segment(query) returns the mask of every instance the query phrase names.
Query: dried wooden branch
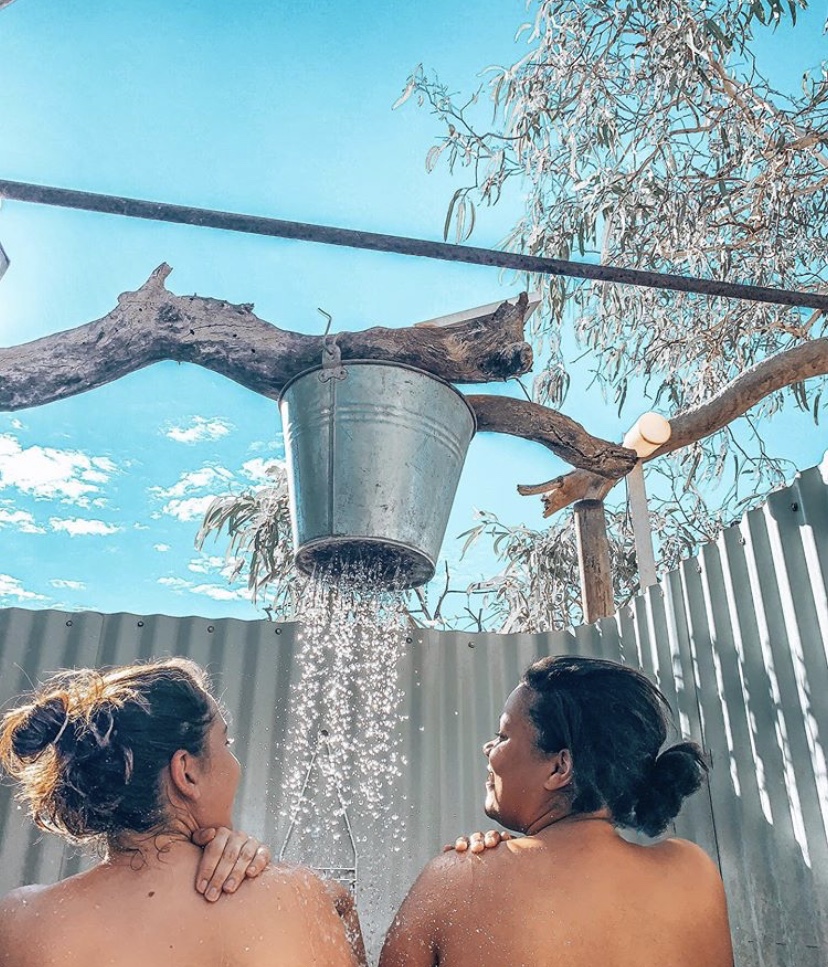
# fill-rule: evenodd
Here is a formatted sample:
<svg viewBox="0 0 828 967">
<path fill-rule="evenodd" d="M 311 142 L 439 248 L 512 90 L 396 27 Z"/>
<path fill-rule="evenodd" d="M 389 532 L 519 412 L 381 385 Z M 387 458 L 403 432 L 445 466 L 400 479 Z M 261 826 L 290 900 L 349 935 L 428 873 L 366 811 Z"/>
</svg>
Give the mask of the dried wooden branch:
<svg viewBox="0 0 828 967">
<path fill-rule="evenodd" d="M 0 409 L 12 410 L 45 404 L 98 387 L 160 360 L 186 361 L 211 369 L 266 397 L 274 398 L 291 377 L 322 362 L 323 337 L 284 331 L 256 317 L 250 305 L 234 305 L 207 297 L 174 295 L 164 287 L 171 268 L 163 263 L 137 291 L 120 295 L 117 307 L 97 321 L 12 348 L 0 349 Z M 495 312 L 446 326 L 419 326 L 403 329 L 373 328 L 362 332 L 340 333 L 335 338 L 343 359 L 387 360 L 409 364 L 454 382 L 473 383 L 501 380 L 527 372 L 532 364 L 531 348 L 522 338 L 528 302 L 525 292 L 514 305 L 504 301 Z M 468 398 L 475 412 L 480 430 L 506 433 L 537 441 L 574 466 L 589 469 L 605 478 L 615 479 L 629 471 L 635 458 L 627 450 L 589 435 L 583 427 L 558 412 L 532 403 L 505 397 L 474 395 Z"/>
<path fill-rule="evenodd" d="M 120 295 L 116 308 L 99 320 L 18 346 L 0 350 L 0 410 L 13 410 L 45 404 L 98 387 L 160 360 L 186 361 L 211 369 L 266 397 L 275 398 L 289 378 L 322 362 L 323 337 L 281 330 L 254 315 L 252 305 L 235 305 L 208 297 L 174 295 L 164 287 L 171 268 L 163 263 L 137 291 Z M 533 352 L 522 336 L 528 301 L 525 292 L 514 306 L 506 301 L 494 312 L 448 326 L 395 329 L 377 328 L 335 336 L 343 359 L 376 359 L 411 364 L 453 382 L 480 383 L 521 375 L 531 368 Z M 602 498 L 636 463 L 632 451 L 590 435 L 580 424 L 556 411 L 528 401 L 500 396 L 470 395 L 468 399 L 477 416 L 479 429 L 518 436 L 544 445 L 577 469 L 544 484 L 517 488 L 523 494 L 542 493 L 546 517 L 582 498 Z M 693 443 L 723 428 L 767 395 L 797 381 L 828 373 L 828 339 L 816 339 L 771 357 L 737 377 L 710 401 L 672 419 L 672 439 L 647 460 Z"/>
<path fill-rule="evenodd" d="M 282 330 L 255 316 L 252 305 L 234 305 L 224 301 L 198 296 L 179 296 L 168 291 L 164 284 L 172 268 L 162 263 L 136 292 L 122 293 L 115 308 L 101 319 L 12 348 L 0 349 L 0 410 L 14 410 L 50 403 L 103 385 L 163 359 L 197 364 L 221 374 L 266 397 L 275 398 L 289 378 L 322 362 L 323 337 Z M 343 360 L 362 358 L 410 363 L 452 382 L 481 383 L 522 375 L 532 367 L 532 349 L 522 336 L 528 297 L 524 293 L 515 306 L 504 302 L 494 313 L 450 326 L 398 329 L 374 328 L 360 332 L 338 334 L 336 338 Z"/>
<path fill-rule="evenodd" d="M 650 460 L 694 443 L 722 429 L 769 395 L 791 384 L 828 373 L 828 338 L 819 338 L 779 353 L 755 365 L 734 379 L 710 400 L 670 419 L 672 431 L 671 440 L 644 459 Z M 578 469 L 543 484 L 517 487 L 521 494 L 543 493 L 544 517 L 548 517 L 580 499 L 593 497 L 602 499 L 620 478 L 613 481 L 607 479 L 608 474 L 599 475 L 587 469 Z"/>
<path fill-rule="evenodd" d="M 614 481 L 628 473 L 637 461 L 634 452 L 592 436 L 577 422 L 555 410 L 525 400 L 488 395 L 471 395 L 466 398 L 477 416 L 478 430 L 503 433 L 528 439 L 546 446 L 562 459 L 574 466 L 593 473 L 603 480 L 609 479 Z"/>
</svg>

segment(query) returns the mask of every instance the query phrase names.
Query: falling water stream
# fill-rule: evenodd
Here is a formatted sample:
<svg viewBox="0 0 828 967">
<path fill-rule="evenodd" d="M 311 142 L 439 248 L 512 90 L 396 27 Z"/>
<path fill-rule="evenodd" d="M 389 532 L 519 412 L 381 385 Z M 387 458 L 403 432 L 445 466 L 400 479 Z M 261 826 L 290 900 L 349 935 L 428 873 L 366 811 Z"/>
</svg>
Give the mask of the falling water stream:
<svg viewBox="0 0 828 967">
<path fill-rule="evenodd" d="M 394 854 L 404 848 L 405 840 L 399 828 L 402 801 L 398 784 L 405 763 L 398 747 L 403 696 L 399 680 L 399 662 L 405 645 L 409 622 L 400 592 L 378 591 L 370 568 L 357 563 L 329 578 L 324 572 L 310 581 L 297 618 L 303 628 L 299 635 L 298 680 L 293 684 L 286 752 L 286 799 L 290 822 L 282 848 L 282 859 L 304 863 L 356 890 L 358 900 L 372 902 L 383 890 Z M 377 946 L 379 939 L 371 916 L 363 924 L 369 949 Z"/>
</svg>

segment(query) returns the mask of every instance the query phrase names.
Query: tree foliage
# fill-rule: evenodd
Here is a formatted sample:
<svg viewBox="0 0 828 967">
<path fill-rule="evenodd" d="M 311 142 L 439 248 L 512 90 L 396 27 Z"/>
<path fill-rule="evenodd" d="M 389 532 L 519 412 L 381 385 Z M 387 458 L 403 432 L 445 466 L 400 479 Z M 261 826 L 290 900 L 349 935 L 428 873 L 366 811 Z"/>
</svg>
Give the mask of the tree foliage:
<svg viewBox="0 0 828 967">
<path fill-rule="evenodd" d="M 828 277 L 828 76 L 825 64 L 804 73 L 798 94 L 782 93 L 762 73 L 751 48 L 757 32 L 795 18 L 805 2 L 714 0 L 542 0 L 528 4 L 534 18 L 518 30 L 527 52 L 511 66 L 488 68 L 486 85 L 465 99 L 418 66 L 398 103 L 415 96 L 443 124 L 443 133 L 425 158 L 428 170 L 443 162 L 465 182 L 452 196 L 444 230 L 460 242 L 470 236 L 477 206 L 498 204 L 511 182 L 525 193 L 524 211 L 503 243 L 509 249 L 547 257 L 596 259 L 614 265 L 791 288 L 824 288 Z M 668 417 L 705 401 L 740 372 L 780 351 L 826 333 L 822 313 L 654 290 L 553 278 L 543 280 L 544 309 L 534 335 L 546 351 L 533 388 L 536 401 L 557 407 L 565 404 L 570 378 L 569 354 L 588 359 L 595 383 L 620 413 L 629 397 L 644 398 Z M 789 402 L 819 416 L 822 379 L 774 393 L 738 425 L 660 461 L 653 467 L 664 480 L 651 513 L 665 569 L 783 482 L 792 468 L 767 451 L 759 424 Z M 508 573 L 523 574 L 516 582 L 532 588 L 537 544 L 564 566 L 572 525 L 567 519 L 530 539 L 523 528 L 511 529 L 507 540 L 494 523 L 477 531 L 498 537 Z M 616 549 L 624 546 L 621 514 L 610 521 Z M 549 591 L 530 596 L 539 615 L 547 604 Z M 620 600 L 630 591 L 621 569 L 617 573 Z M 558 616 L 574 615 L 572 604 L 562 601 Z M 487 94 L 492 118 L 482 117 Z"/>
<path fill-rule="evenodd" d="M 559 258 L 582 257 L 616 265 L 792 288 L 824 288 L 828 279 L 828 76 L 825 64 L 804 73 L 799 93 L 781 92 L 764 75 L 753 53 L 754 38 L 806 7 L 804 0 L 534 0 L 527 5 L 532 17 L 517 33 L 526 51 L 513 65 L 488 68 L 485 85 L 467 98 L 453 93 L 447 84 L 418 66 L 395 107 L 412 98 L 433 112 L 443 131 L 425 157 L 428 171 L 443 163 L 463 181 L 449 202 L 444 234 L 461 242 L 471 235 L 480 205 L 496 205 L 516 185 L 523 191 L 526 205 L 503 245 L 516 251 Z M 822 313 L 655 290 L 547 278 L 541 281 L 544 303 L 533 333 L 541 362 L 532 392 L 537 402 L 556 407 L 565 405 L 573 354 L 585 359 L 606 399 L 621 412 L 628 398 L 646 398 L 667 417 L 705 401 L 738 373 L 775 353 L 826 333 Z M 660 479 L 651 514 L 664 569 L 672 566 L 784 480 L 790 469 L 766 450 L 759 423 L 790 402 L 819 416 L 822 380 L 775 392 L 737 425 L 649 466 Z M 560 627 L 580 618 L 574 533 L 570 514 L 544 532 L 506 526 L 486 512 L 467 535 L 467 543 L 488 537 L 504 565 L 500 575 L 464 591 L 466 621 L 512 631 Z M 285 519 L 273 530 L 252 504 L 240 513 L 216 506 L 205 528 L 227 521 L 254 529 L 235 549 L 266 556 L 250 572 L 253 585 L 275 580 L 287 552 L 271 548 L 285 534 Z M 618 601 L 627 600 L 637 587 L 628 518 L 622 507 L 609 514 Z M 419 620 L 444 620 L 443 603 L 452 590 L 447 583 L 433 612 L 421 594 Z"/>
<path fill-rule="evenodd" d="M 238 494 L 231 494 L 214 499 L 208 507 L 196 538 L 196 548 L 201 549 L 208 537 L 226 531 L 228 538 L 227 559 L 233 563 L 228 579 L 234 581 L 246 570 L 248 587 L 254 604 L 266 589 L 270 597 L 266 611 L 277 617 L 288 618 L 294 614 L 305 588 L 306 580 L 294 567 L 291 539 L 291 524 L 286 472 L 283 464 L 275 463 L 266 470 L 273 483 Z"/>
</svg>

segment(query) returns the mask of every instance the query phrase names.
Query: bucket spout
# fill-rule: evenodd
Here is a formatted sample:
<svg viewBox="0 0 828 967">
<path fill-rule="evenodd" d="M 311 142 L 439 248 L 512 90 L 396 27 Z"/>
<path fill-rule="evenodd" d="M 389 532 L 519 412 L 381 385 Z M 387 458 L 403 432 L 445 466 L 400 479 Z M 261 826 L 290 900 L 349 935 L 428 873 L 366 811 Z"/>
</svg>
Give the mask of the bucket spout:
<svg viewBox="0 0 828 967">
<path fill-rule="evenodd" d="M 388 539 L 372 538 L 331 537 L 307 543 L 296 553 L 295 560 L 297 567 L 305 574 L 323 576 L 326 581 L 335 582 L 343 576 L 352 581 L 357 577 L 363 583 L 379 590 L 400 590 L 420 586 L 428 582 L 434 575 L 436 562 L 417 548 Z"/>
</svg>

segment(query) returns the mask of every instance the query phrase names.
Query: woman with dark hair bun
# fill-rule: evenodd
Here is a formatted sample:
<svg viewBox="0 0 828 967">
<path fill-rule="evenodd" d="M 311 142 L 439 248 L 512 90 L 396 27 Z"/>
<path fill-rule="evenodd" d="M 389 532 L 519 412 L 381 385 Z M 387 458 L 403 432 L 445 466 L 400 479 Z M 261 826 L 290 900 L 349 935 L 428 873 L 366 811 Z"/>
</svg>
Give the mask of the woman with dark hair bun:
<svg viewBox="0 0 828 967">
<path fill-rule="evenodd" d="M 103 860 L 90 870 L 49 886 L 22 887 L 0 900 L 0 967 L 93 967 L 105 964 L 114 967 L 277 967 L 352 967 L 355 961 L 329 891 L 310 871 L 294 867 L 267 867 L 270 852 L 248 836 L 230 833 L 233 803 L 242 770 L 231 750 L 227 723 L 200 667 L 185 659 L 172 658 L 102 671 L 84 670 L 63 673 L 47 681 L 26 703 L 7 712 L 0 723 L 0 766 L 18 785 L 18 796 L 38 826 L 74 842 L 101 846 Z M 217 906 L 203 902 L 217 898 L 223 888 L 225 898 Z M 238 894 L 234 891 L 248 877 L 250 881 Z M 203 855 L 198 843 L 211 840 Z"/>
<path fill-rule="evenodd" d="M 488 765 L 485 805 L 486 816 L 525 835 L 518 839 L 492 831 L 460 840 L 425 868 L 405 900 L 386 938 L 379 967 L 597 967 L 732 967 L 733 959 L 723 885 L 714 862 L 695 844 L 674 838 L 643 846 L 623 840 L 616 828 L 625 827 L 653 837 L 662 834 L 679 812 L 684 799 L 699 788 L 708 769 L 700 747 L 692 741 L 663 747 L 668 735 L 668 702 L 644 674 L 616 662 L 573 656 L 543 658 L 531 666 L 506 702 L 496 735 L 483 746 Z"/>
</svg>

